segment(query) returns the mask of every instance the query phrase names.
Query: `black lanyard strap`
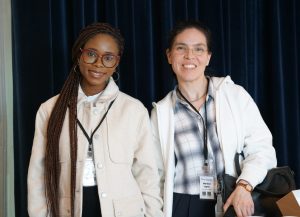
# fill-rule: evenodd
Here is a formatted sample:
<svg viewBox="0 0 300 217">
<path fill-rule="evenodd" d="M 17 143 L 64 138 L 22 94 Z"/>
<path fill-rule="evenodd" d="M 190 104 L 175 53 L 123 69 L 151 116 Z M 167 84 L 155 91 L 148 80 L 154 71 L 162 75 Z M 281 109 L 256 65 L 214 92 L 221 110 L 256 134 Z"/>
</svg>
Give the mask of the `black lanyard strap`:
<svg viewBox="0 0 300 217">
<path fill-rule="evenodd" d="M 203 125 L 204 131 L 203 135 L 204 145 L 204 151 L 203 151 L 205 162 L 205 166 L 207 166 L 208 162 L 208 154 L 207 137 L 207 115 L 206 98 L 204 103 L 205 109 L 205 122 L 202 116 L 198 110 L 194 107 L 190 101 L 186 99 L 186 98 L 181 92 L 179 88 L 177 88 L 178 92 L 181 96 L 191 107 L 200 117 Z"/>
<path fill-rule="evenodd" d="M 105 114 L 103 116 L 99 123 L 92 133 L 90 137 L 88 135 L 86 131 L 81 123 L 78 119 L 77 117 L 77 123 L 81 129 L 88 141 L 90 146 L 91 146 L 93 142 L 93 136 L 94 134 L 100 126 L 104 120 L 107 114 L 115 100 L 113 100 L 109 105 L 107 110 Z M 92 147 L 88 147 L 90 148 Z"/>
</svg>

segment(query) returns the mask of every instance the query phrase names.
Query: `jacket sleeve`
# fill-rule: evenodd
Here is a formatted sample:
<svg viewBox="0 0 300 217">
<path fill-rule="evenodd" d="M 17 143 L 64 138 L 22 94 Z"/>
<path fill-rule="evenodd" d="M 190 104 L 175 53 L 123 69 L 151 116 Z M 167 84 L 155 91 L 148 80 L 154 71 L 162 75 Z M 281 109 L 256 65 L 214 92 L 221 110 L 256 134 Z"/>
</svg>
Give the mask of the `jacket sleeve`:
<svg viewBox="0 0 300 217">
<path fill-rule="evenodd" d="M 162 154 L 161 146 L 159 137 L 158 124 L 157 117 L 157 113 L 156 108 L 153 108 L 151 112 L 151 123 L 152 133 L 154 141 L 155 153 L 155 157 L 158 167 L 159 174 L 160 178 L 160 194 L 163 199 L 164 193 L 165 174 L 165 172 Z"/>
<path fill-rule="evenodd" d="M 243 137 L 244 141 L 243 146 L 243 150 L 245 157 L 242 163 L 242 172 L 238 179 L 242 179 L 246 180 L 254 187 L 258 184 L 262 182 L 268 170 L 276 166 L 277 162 L 275 150 L 272 144 L 272 136 L 260 113 L 258 108 L 254 101 L 248 93 L 242 88 L 241 94 L 244 100 L 242 104 L 241 110 L 241 114 L 243 130 Z"/>
<path fill-rule="evenodd" d="M 159 185 L 160 179 L 158 171 L 158 167 L 155 156 L 156 154 L 153 142 L 148 111 L 144 108 L 143 114 L 142 114 L 140 119 L 139 124 L 137 131 L 137 147 L 135 148 L 133 165 L 132 166 L 132 171 L 139 186 L 141 190 L 144 200 L 146 208 L 146 217 L 159 217 L 163 216 L 162 209 L 162 200 L 160 196 L 160 190 Z"/>
<path fill-rule="evenodd" d="M 46 138 L 45 138 L 47 126 L 47 119 L 44 111 L 43 110 L 43 106 L 42 104 L 38 111 L 36 116 L 35 129 L 34 139 L 32 149 L 30 161 L 28 172 L 27 182 L 28 190 L 28 212 L 30 217 L 36 217 L 47 216 L 47 208 L 45 196 L 44 175 L 44 158 Z"/>
</svg>

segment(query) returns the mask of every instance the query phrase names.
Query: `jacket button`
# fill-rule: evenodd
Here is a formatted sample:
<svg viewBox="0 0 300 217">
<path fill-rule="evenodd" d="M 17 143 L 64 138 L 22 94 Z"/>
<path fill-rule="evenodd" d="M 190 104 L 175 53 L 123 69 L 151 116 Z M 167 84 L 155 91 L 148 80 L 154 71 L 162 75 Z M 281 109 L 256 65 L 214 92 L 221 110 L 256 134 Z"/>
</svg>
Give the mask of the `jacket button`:
<svg viewBox="0 0 300 217">
<path fill-rule="evenodd" d="M 93 112 L 94 115 L 99 115 L 99 113 L 98 109 L 95 109 Z"/>
<path fill-rule="evenodd" d="M 100 138 L 99 137 L 99 134 L 95 134 L 94 137 L 96 139 Z"/>
<path fill-rule="evenodd" d="M 98 169 L 103 169 L 103 164 L 99 163 L 97 165 Z"/>
<path fill-rule="evenodd" d="M 106 198 L 107 196 L 108 195 L 104 192 L 102 192 L 101 195 L 102 198 Z"/>
</svg>

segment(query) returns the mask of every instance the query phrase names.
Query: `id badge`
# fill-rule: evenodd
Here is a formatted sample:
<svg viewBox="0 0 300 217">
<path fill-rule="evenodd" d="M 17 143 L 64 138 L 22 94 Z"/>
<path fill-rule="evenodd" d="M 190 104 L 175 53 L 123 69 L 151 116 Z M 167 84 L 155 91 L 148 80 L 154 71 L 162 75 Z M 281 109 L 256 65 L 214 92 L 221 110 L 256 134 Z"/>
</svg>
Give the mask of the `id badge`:
<svg viewBox="0 0 300 217">
<path fill-rule="evenodd" d="M 204 161 L 203 164 L 202 170 L 199 177 L 200 179 L 200 196 L 199 194 L 200 199 L 205 199 L 214 200 L 215 198 L 216 183 L 216 179 L 214 163 L 213 159 L 210 159 L 204 164 Z"/>
<path fill-rule="evenodd" d="M 85 160 L 85 164 L 83 178 L 83 186 L 96 186 L 97 184 L 96 177 L 96 173 L 94 163 L 92 158 L 88 158 Z"/>
<path fill-rule="evenodd" d="M 214 177 L 212 176 L 200 176 L 200 199 L 213 199 L 215 198 L 214 193 Z"/>
</svg>

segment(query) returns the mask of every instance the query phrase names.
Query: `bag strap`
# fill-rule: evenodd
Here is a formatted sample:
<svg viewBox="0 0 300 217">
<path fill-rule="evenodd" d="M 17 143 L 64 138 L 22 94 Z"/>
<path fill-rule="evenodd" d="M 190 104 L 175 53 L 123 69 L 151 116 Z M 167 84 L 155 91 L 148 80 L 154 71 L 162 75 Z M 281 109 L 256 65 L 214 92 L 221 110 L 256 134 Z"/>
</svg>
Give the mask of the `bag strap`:
<svg viewBox="0 0 300 217">
<path fill-rule="evenodd" d="M 235 167 L 237 175 L 239 176 L 241 173 L 241 172 L 240 164 L 239 159 L 241 155 L 244 160 L 244 157 L 245 159 L 244 154 L 243 152 L 239 153 L 236 153 L 234 159 L 235 163 Z"/>
</svg>

